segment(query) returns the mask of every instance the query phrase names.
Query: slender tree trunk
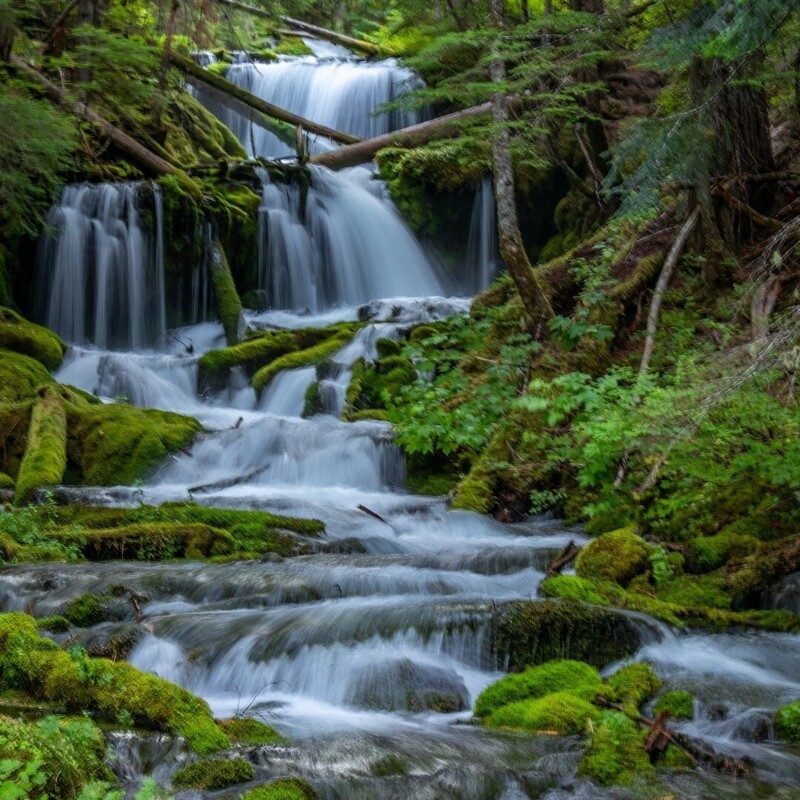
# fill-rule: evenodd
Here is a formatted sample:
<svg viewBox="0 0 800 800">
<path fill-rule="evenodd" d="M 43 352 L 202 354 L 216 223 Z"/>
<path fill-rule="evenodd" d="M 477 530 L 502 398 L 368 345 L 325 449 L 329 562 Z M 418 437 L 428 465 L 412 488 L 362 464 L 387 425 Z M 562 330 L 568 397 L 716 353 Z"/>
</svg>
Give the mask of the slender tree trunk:
<svg viewBox="0 0 800 800">
<path fill-rule="evenodd" d="M 159 81 L 159 87 L 162 92 L 166 87 L 166 79 L 169 66 L 171 52 L 177 14 L 179 7 L 179 0 L 172 0 L 170 12 L 166 26 L 165 37 L 160 68 Z"/>
<path fill-rule="evenodd" d="M 601 14 L 605 14 L 605 0 L 571 0 L 571 6 L 572 10 L 582 12 Z"/>
<path fill-rule="evenodd" d="M 534 330 L 553 317 L 551 304 L 527 256 L 519 227 L 515 193 L 515 181 L 510 150 L 509 111 L 507 98 L 502 86 L 506 79 L 506 66 L 500 54 L 491 63 L 489 70 L 491 80 L 499 86 L 498 92 L 492 97 L 491 104 L 493 121 L 495 129 L 492 140 L 493 177 L 497 210 L 498 234 L 501 254 L 508 268 Z M 490 22 L 498 29 L 505 28 L 504 0 L 489 0 Z"/>
</svg>

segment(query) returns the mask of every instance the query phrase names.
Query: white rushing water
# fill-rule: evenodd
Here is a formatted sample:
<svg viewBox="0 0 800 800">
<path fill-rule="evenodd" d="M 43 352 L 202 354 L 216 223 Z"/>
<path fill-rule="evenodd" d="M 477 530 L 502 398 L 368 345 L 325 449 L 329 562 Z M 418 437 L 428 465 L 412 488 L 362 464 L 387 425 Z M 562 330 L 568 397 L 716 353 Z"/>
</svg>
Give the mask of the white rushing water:
<svg viewBox="0 0 800 800">
<path fill-rule="evenodd" d="M 308 555 L 234 563 L 90 564 L 13 567 L 0 573 L 0 607 L 49 615 L 85 591 L 103 594 L 120 586 L 145 598 L 141 625 L 124 597 L 114 607 L 117 621 L 76 633 L 86 646 L 121 632 L 135 634 L 131 662 L 200 693 L 219 717 L 243 713 L 263 718 L 296 740 L 258 755 L 261 777 L 294 774 L 309 778 L 326 799 L 392 798 L 506 800 L 529 797 L 612 797 L 593 787 L 588 795 L 557 788 L 575 772 L 577 754 L 570 741 L 509 736 L 451 723 L 466 719 L 477 694 L 502 673 L 492 648 L 492 621 L 497 602 L 534 598 L 551 558 L 571 539 L 583 544 L 583 535 L 545 518 L 511 526 L 472 513 L 449 511 L 443 498 L 417 497 L 403 490 L 405 465 L 387 424 L 371 420 L 348 424 L 339 419 L 354 362 L 376 359 L 379 339 L 401 339 L 413 326 L 467 311 L 469 300 L 443 297 L 444 289 L 426 255 L 370 172 L 361 168 L 339 175 L 315 168 L 304 203 L 298 187 L 263 179 L 260 278 L 271 308 L 245 314 L 248 326 L 260 329 L 299 328 L 359 319 L 367 324 L 331 358 L 321 376 L 313 366 L 279 372 L 258 399 L 241 370 L 233 370 L 226 386 L 198 394 L 198 358 L 225 343 L 217 322 L 203 322 L 163 335 L 163 279 L 149 271 L 161 264 L 159 251 L 141 230 L 139 185 L 69 187 L 53 215 L 54 236 L 46 241 L 41 282 L 50 290 L 47 320 L 73 344 L 55 377 L 105 399 L 195 415 L 206 429 L 189 448 L 172 456 L 142 487 L 80 488 L 70 494 L 79 500 L 111 504 L 193 499 L 204 504 L 319 518 L 327 524 L 324 538 L 307 542 Z M 698 696 L 696 719 L 684 725 L 734 753 L 777 705 L 800 696 L 800 650 L 794 637 L 775 635 L 678 636 L 662 626 L 635 619 L 644 645 L 635 657 L 652 663 L 669 688 L 689 689 Z M 369 117 L 370 111 L 414 79 L 394 63 L 365 64 L 341 59 L 294 59 L 270 65 L 243 64 L 228 71 L 244 86 L 312 118 L 365 135 L 390 123 Z M 481 289 L 496 271 L 491 185 L 484 184 L 474 205 L 470 265 L 462 281 Z M 145 770 L 163 778 L 177 757 L 170 744 L 157 736 L 144 747 L 117 736 L 118 773 L 133 780 Z M 799 759 L 769 743 L 748 743 L 764 773 L 780 783 L 800 780 Z M 192 272 L 194 320 L 209 313 L 207 275 L 198 264 Z M 325 412 L 303 420 L 306 390 L 318 379 Z M 681 797 L 717 798 L 699 774 Z"/>
</svg>

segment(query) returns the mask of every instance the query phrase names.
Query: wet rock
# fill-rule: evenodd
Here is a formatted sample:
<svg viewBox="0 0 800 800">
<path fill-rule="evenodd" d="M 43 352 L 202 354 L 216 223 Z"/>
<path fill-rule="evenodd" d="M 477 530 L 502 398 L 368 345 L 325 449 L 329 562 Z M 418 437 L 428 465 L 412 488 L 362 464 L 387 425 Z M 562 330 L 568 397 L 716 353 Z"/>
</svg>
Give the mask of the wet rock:
<svg viewBox="0 0 800 800">
<path fill-rule="evenodd" d="M 335 554 L 364 554 L 368 552 L 363 540 L 353 537 L 342 539 L 336 539 L 326 542 L 321 542 L 314 545 L 314 552 L 318 553 Z"/>
<path fill-rule="evenodd" d="M 758 710 L 753 710 L 741 716 L 732 732 L 732 738 L 740 741 L 755 742 L 762 742 L 766 741 L 772 737 L 773 722 L 772 716 L 769 712 Z"/>
<path fill-rule="evenodd" d="M 146 631 L 142 626 L 124 623 L 120 624 L 111 623 L 76 632 L 68 641 L 70 646 L 80 646 L 85 648 L 90 656 L 108 658 L 115 661 L 125 660 L 138 641 L 145 635 Z"/>
<path fill-rule="evenodd" d="M 469 695 L 462 679 L 455 671 L 416 663 L 408 659 L 400 659 L 363 668 L 354 680 L 348 700 L 350 704 L 373 709 L 409 711 L 413 712 L 432 711 L 443 713 L 452 713 L 468 709 Z"/>
</svg>

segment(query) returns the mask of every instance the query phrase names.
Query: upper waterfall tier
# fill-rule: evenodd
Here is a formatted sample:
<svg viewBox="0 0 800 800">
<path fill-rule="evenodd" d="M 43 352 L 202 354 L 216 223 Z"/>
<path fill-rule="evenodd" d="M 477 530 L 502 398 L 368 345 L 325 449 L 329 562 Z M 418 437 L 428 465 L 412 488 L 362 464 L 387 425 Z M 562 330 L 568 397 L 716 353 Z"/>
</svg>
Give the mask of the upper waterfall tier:
<svg viewBox="0 0 800 800">
<path fill-rule="evenodd" d="M 370 138 L 419 122 L 423 116 L 422 112 L 398 110 L 383 113 L 379 110 L 412 89 L 423 87 L 422 81 L 415 73 L 392 60 L 373 62 L 306 57 L 302 58 L 285 58 L 273 63 L 238 63 L 230 66 L 225 76 L 228 80 L 269 102 L 318 123 L 364 138 Z M 222 107 L 199 89 L 195 96 L 229 127 L 252 156 L 277 157 L 294 156 L 294 148 L 240 114 Z M 325 146 L 312 143 L 312 148 Z"/>
<path fill-rule="evenodd" d="M 41 319 L 70 343 L 92 343 L 102 348 L 137 349 L 154 345 L 166 331 L 163 242 L 163 216 L 160 190 L 155 184 L 143 183 L 81 184 L 67 185 L 58 205 L 53 206 L 49 214 L 38 257 L 38 308 Z M 150 231 L 146 230 L 142 218 L 143 195 L 150 195 L 143 202 L 152 202 L 154 220 Z"/>
</svg>

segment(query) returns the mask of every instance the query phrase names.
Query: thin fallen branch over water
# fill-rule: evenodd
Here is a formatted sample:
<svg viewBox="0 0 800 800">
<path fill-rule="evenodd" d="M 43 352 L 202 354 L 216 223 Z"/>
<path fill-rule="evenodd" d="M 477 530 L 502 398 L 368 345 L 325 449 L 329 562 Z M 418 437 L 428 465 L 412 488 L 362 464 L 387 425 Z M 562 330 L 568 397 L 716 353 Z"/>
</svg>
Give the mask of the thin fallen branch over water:
<svg viewBox="0 0 800 800">
<path fill-rule="evenodd" d="M 546 575 L 547 579 L 561 573 L 561 570 L 575 558 L 579 554 L 579 549 L 571 539 L 569 542 L 562 550 L 552 561 L 549 566 Z"/>
<path fill-rule="evenodd" d="M 379 54 L 379 47 L 375 44 L 311 24 L 286 16 L 282 16 L 281 20 L 291 27 L 325 40 L 368 55 L 375 56 Z"/>
<path fill-rule="evenodd" d="M 330 139 L 338 143 L 353 145 L 362 141 L 359 137 L 333 129 L 305 118 L 267 102 L 229 81 L 223 77 L 201 67 L 192 60 L 174 52 L 170 56 L 170 61 L 192 79 L 193 85 L 202 84 L 202 88 L 209 87 L 230 96 L 246 106 L 268 117 L 300 127 L 307 131 Z"/>
</svg>

